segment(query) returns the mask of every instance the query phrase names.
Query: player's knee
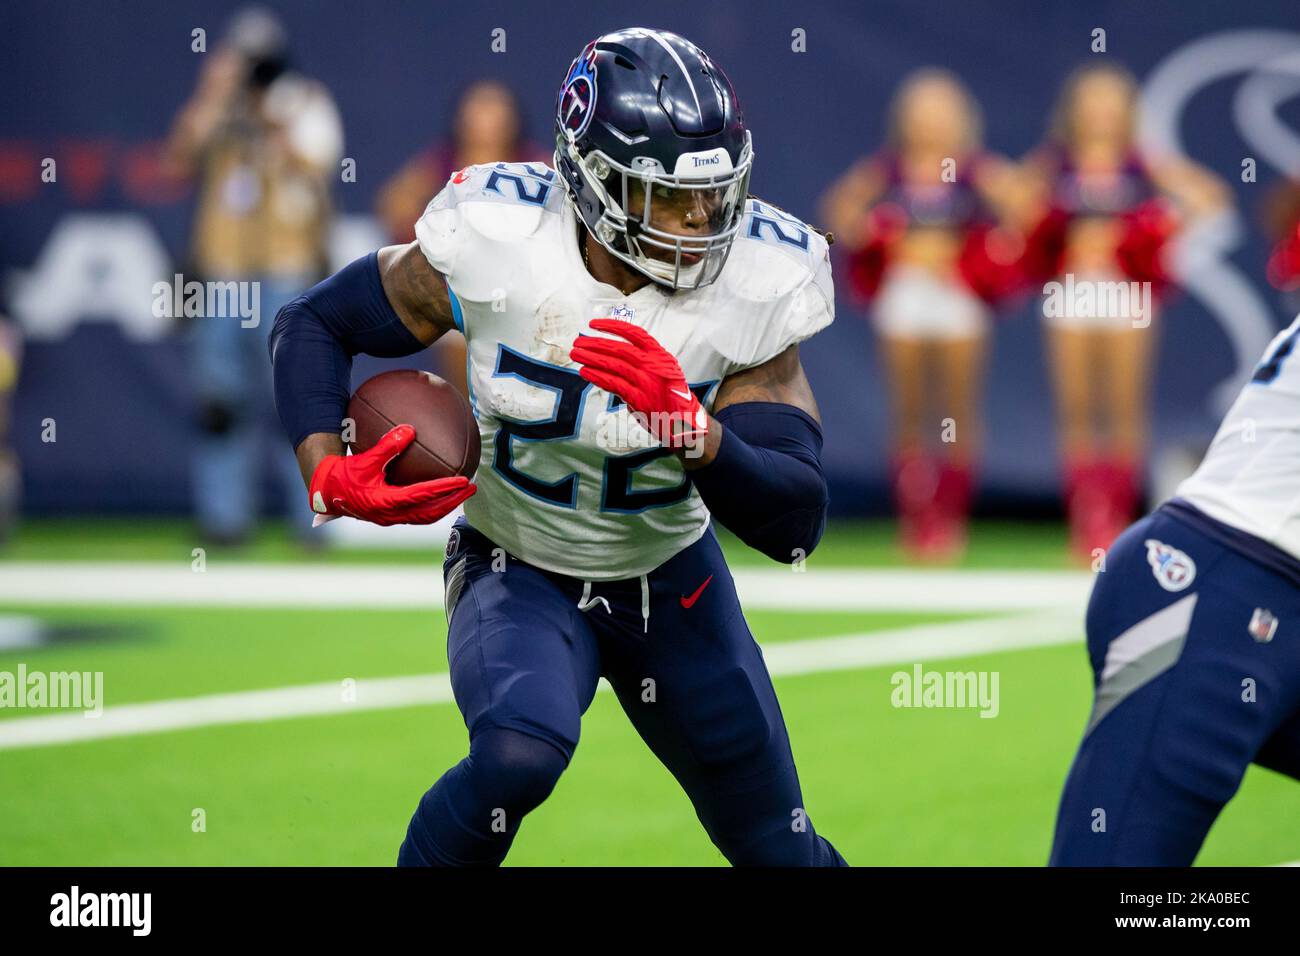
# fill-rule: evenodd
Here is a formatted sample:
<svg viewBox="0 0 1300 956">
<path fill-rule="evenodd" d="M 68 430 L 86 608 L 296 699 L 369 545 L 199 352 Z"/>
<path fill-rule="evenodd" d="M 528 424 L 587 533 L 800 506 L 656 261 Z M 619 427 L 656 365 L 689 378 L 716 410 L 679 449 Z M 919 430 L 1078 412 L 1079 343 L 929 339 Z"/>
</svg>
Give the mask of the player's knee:
<svg viewBox="0 0 1300 956">
<path fill-rule="evenodd" d="M 471 748 L 469 764 L 476 788 L 496 807 L 500 807 L 508 814 L 523 815 L 540 805 L 550 794 L 568 763 L 568 757 L 555 745 L 534 736 L 504 728 L 490 728 L 475 736 Z"/>
</svg>

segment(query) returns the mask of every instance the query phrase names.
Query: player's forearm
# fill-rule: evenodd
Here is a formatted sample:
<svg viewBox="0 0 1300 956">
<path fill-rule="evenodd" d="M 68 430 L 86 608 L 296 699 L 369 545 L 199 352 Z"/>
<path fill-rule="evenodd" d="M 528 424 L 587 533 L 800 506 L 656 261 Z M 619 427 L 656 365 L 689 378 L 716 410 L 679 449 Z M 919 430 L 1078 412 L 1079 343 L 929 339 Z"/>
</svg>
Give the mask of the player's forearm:
<svg viewBox="0 0 1300 956">
<path fill-rule="evenodd" d="M 719 414 L 713 454 L 708 463 L 690 470 L 692 480 L 714 518 L 748 545 L 777 560 L 789 564 L 812 553 L 825 527 L 828 493 L 820 462 L 822 435 L 816 421 L 806 412 L 794 406 L 769 402 L 749 402 L 725 407 Z"/>
</svg>

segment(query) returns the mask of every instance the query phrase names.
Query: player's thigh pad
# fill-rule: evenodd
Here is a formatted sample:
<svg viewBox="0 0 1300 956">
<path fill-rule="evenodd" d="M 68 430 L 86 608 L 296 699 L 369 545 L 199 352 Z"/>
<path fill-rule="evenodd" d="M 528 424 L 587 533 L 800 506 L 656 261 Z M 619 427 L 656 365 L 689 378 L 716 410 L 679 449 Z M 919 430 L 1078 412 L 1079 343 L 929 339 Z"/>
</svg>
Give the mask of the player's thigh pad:
<svg viewBox="0 0 1300 956">
<path fill-rule="evenodd" d="M 449 624 L 447 649 L 453 693 L 472 737 L 483 726 L 506 727 L 546 739 L 571 757 L 579 738 L 580 718 L 592 701 L 599 676 L 599 650 L 589 625 L 566 595 L 539 570 L 486 547 L 462 530 L 453 541 L 444 566 Z"/>
<path fill-rule="evenodd" d="M 733 580 L 712 531 L 650 574 L 651 602 L 648 634 L 623 631 L 609 644 L 605 656 L 609 678 L 634 725 L 658 756 L 680 777 L 734 771 L 744 774 L 791 762 L 783 719 L 766 665 L 743 616 Z"/>
</svg>

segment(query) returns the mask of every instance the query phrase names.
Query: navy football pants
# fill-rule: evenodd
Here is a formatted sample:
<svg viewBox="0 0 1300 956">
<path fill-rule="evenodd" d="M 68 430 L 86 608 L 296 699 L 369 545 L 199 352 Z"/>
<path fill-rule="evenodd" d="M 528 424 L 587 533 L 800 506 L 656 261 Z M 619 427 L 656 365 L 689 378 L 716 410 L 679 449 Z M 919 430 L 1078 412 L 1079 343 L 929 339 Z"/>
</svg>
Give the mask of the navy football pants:
<svg viewBox="0 0 1300 956">
<path fill-rule="evenodd" d="M 804 807 L 785 724 L 761 653 L 745 622 L 731 577 L 713 531 L 641 579 L 585 585 L 581 580 L 547 572 L 506 555 L 481 534 L 460 523 L 444 566 L 450 619 L 448 645 L 452 687 L 470 735 L 470 754 L 424 794 L 399 853 L 399 865 L 495 865 L 503 861 L 523 816 L 546 798 L 578 746 L 581 719 L 604 675 L 641 737 L 685 789 L 708 836 L 732 865 L 844 865 L 843 859 L 813 828 Z"/>
<path fill-rule="evenodd" d="M 1130 527 L 1112 546 L 1094 587 L 1087 614 L 1087 638 L 1096 689 L 1094 709 L 1062 794 L 1050 864 L 1082 866 L 1186 866 L 1192 863 L 1220 810 L 1237 790 L 1248 765 L 1253 762 L 1300 779 L 1300 592 L 1283 577 L 1217 542 L 1185 522 L 1159 511 Z M 1195 578 L 1182 590 L 1172 592 L 1161 585 L 1149 555 L 1148 541 L 1161 542 L 1186 554 L 1195 563 Z M 1250 630 L 1257 608 L 1278 620 L 1271 640 Z M 1276 826 L 1294 837 L 1298 820 L 1278 819 Z"/>
</svg>

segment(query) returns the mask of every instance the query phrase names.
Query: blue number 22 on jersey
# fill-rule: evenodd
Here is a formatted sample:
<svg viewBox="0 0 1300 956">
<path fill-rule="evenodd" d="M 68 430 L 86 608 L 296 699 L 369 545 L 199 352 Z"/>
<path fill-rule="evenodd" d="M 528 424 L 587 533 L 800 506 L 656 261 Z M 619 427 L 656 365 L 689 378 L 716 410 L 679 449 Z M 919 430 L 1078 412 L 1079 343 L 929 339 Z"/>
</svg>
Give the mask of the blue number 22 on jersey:
<svg viewBox="0 0 1300 956">
<path fill-rule="evenodd" d="M 516 442 L 558 441 L 574 439 L 578 435 L 588 390 L 592 386 L 574 369 L 548 364 L 502 345 L 498 347 L 495 375 L 513 377 L 531 385 L 553 391 L 556 397 L 552 414 L 546 419 L 523 421 L 501 418 L 494 441 L 493 470 L 514 487 L 537 499 L 562 507 L 576 508 L 579 476 L 575 473 L 547 482 L 526 473 L 514 463 Z M 674 504 L 685 499 L 690 491 L 690 478 L 684 475 L 680 483 L 672 487 L 638 490 L 632 488 L 636 471 L 655 460 L 673 453 L 667 449 L 654 448 L 625 455 L 608 457 L 605 463 L 601 496 L 601 510 L 633 513 Z M 690 386 L 702 403 L 715 382 L 708 382 Z M 611 411 L 621 402 L 615 398 L 610 403 Z"/>
</svg>

